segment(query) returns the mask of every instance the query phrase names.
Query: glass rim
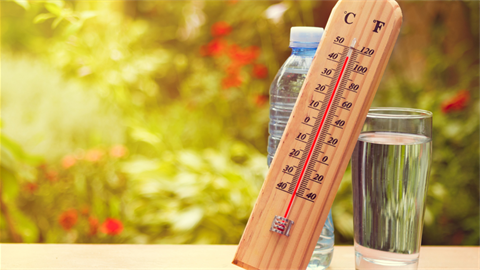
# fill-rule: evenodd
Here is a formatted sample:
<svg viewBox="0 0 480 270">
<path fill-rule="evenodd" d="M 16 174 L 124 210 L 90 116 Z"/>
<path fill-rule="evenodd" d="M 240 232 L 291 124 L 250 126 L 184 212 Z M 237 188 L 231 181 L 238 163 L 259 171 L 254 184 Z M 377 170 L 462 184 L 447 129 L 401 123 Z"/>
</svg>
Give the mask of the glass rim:
<svg viewBox="0 0 480 270">
<path fill-rule="evenodd" d="M 432 118 L 433 113 L 429 111 L 425 110 L 412 108 L 396 107 L 372 107 L 367 114 L 367 118 L 374 118 L 389 119 L 387 118 L 396 119 L 423 119 Z"/>
</svg>

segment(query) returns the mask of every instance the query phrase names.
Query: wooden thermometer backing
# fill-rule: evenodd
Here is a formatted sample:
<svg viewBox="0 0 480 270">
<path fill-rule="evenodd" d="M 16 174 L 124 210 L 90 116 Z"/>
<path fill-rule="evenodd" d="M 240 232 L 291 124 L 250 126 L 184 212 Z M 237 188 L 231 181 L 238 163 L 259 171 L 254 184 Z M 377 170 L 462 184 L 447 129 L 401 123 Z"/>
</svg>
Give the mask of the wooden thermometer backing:
<svg viewBox="0 0 480 270">
<path fill-rule="evenodd" d="M 402 14 L 398 4 L 392 0 L 340 0 L 335 6 L 329 19 L 323 36 L 266 178 L 238 247 L 233 263 L 246 269 L 306 269 L 349 161 L 358 137 L 400 30 Z"/>
</svg>

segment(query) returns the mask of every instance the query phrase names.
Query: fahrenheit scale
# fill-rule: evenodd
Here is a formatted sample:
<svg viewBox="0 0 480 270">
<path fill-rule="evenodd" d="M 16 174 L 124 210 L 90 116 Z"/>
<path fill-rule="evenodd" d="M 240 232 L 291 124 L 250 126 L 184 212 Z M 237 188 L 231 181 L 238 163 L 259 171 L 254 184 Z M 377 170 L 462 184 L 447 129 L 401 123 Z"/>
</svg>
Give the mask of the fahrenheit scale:
<svg viewBox="0 0 480 270">
<path fill-rule="evenodd" d="M 402 20 L 401 10 L 394 0 L 340 0 L 333 9 L 320 44 L 266 178 L 237 250 L 233 263 L 246 269 L 305 269 L 309 261 L 326 219 L 374 96 L 399 32 Z"/>
</svg>

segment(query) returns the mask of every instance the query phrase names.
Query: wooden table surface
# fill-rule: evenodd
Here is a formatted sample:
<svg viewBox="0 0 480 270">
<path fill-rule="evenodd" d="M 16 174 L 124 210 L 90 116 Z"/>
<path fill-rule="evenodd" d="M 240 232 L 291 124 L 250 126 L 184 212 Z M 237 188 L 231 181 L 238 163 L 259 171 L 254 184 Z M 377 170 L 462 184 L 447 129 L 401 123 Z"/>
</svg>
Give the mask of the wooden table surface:
<svg viewBox="0 0 480 270">
<path fill-rule="evenodd" d="M 39 269 L 129 269 L 242 269 L 231 264 L 236 249 L 236 245 L 93 245 L 71 244 L 0 244 L 0 270 Z M 476 270 L 480 269 L 480 247 L 444 247 L 422 246 L 420 255 L 419 269 L 437 270 Z M 350 246 L 335 246 L 334 254 L 330 270 L 339 270 L 354 269 L 354 248 Z"/>
</svg>

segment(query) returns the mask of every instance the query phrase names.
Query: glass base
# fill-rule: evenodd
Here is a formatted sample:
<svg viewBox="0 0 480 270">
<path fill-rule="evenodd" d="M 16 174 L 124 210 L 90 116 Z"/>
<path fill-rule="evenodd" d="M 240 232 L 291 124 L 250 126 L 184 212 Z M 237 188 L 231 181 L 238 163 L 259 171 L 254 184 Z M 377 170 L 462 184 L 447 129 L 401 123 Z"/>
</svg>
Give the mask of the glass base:
<svg viewBox="0 0 480 270">
<path fill-rule="evenodd" d="M 418 260 L 419 254 L 400 254 L 396 253 L 377 250 L 361 246 L 355 242 L 355 262 L 357 270 L 377 269 L 388 270 L 400 270 L 398 269 L 407 270 L 416 270 L 418 266 Z"/>
</svg>

